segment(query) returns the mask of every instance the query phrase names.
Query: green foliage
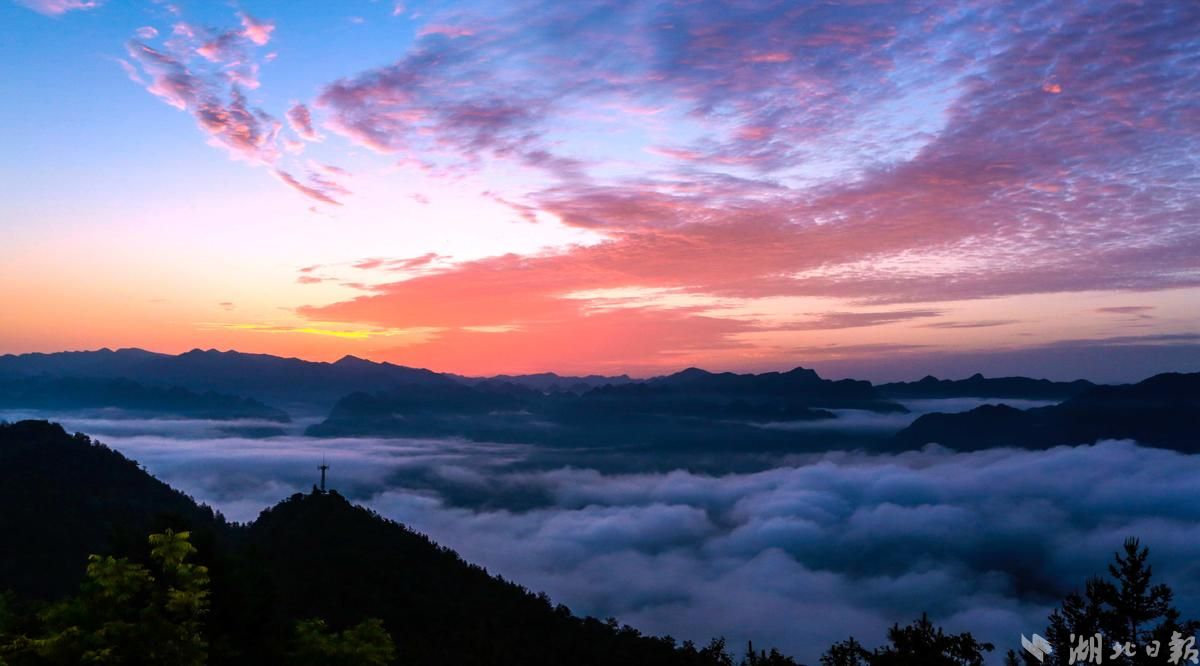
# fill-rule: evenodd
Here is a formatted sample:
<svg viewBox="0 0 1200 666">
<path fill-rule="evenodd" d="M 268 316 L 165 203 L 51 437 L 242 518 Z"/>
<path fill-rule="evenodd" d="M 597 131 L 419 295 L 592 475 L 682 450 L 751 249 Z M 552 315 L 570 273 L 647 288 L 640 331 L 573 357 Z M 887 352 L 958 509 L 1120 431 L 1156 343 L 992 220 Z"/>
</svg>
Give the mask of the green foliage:
<svg viewBox="0 0 1200 666">
<path fill-rule="evenodd" d="M 0 595 L 0 666 L 63 666 L 79 664 L 145 666 L 204 666 L 210 662 L 205 620 L 210 604 L 210 578 L 208 568 L 188 561 L 197 553 L 189 532 L 168 530 L 148 537 L 150 567 L 126 558 L 93 555 L 88 558 L 85 580 L 78 596 L 48 605 L 25 620 L 32 631 L 13 631 L 20 618 L 12 610 L 12 595 Z M 296 666 L 385 666 L 395 661 L 395 645 L 379 619 L 368 619 L 341 632 L 331 632 L 322 619 L 298 622 L 289 658 Z"/>
<path fill-rule="evenodd" d="M 380 620 L 371 618 L 341 632 L 332 632 L 324 620 L 316 619 L 297 622 L 291 653 L 291 663 L 295 666 L 386 666 L 395 660 L 395 648 L 391 637 Z"/>
<path fill-rule="evenodd" d="M 87 577 L 78 596 L 46 607 L 37 617 L 39 632 L 6 638 L 0 646 L 0 654 L 15 666 L 22 664 L 105 664 L 202 666 L 207 660 L 207 643 L 203 635 L 203 617 L 208 608 L 208 570 L 185 561 L 196 549 L 189 543 L 189 533 L 168 531 L 150 536 L 152 568 L 123 558 L 93 555 L 88 560 Z"/>
<path fill-rule="evenodd" d="M 146 473 L 137 463 L 81 434 L 69 435 L 60 426 L 44 422 L 28 421 L 0 427 L 0 466 L 21 472 L 8 475 L 0 485 L 0 533 L 7 538 L 0 539 L 0 590 L 10 590 L 25 599 L 52 601 L 76 594 L 85 578 L 85 564 L 90 553 L 131 556 L 137 561 L 148 562 L 147 534 L 164 532 L 166 528 L 189 529 L 195 545 L 204 545 L 216 538 L 226 538 L 230 528 L 218 515 Z"/>
</svg>

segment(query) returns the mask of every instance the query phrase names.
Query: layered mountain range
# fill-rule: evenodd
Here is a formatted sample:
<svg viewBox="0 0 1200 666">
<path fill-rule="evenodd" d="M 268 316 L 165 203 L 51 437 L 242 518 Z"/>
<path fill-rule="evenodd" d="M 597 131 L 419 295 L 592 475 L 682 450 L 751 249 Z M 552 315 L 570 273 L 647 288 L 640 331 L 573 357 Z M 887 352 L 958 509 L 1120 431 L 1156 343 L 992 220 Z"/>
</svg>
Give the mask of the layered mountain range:
<svg viewBox="0 0 1200 666">
<path fill-rule="evenodd" d="M 1189 450 L 1195 447 L 1196 374 L 1163 374 L 1136 385 L 1104 386 L 1082 380 L 1063 382 L 1017 377 L 986 378 L 978 374 L 958 381 L 926 377 L 918 381 L 876 385 L 858 379 L 829 380 L 806 368 L 755 374 L 715 373 L 696 368 L 650 379 L 544 374 L 465 377 L 348 356 L 331 363 L 229 351 L 197 350 L 173 356 L 136 349 L 0 356 L 0 409 L 55 411 L 113 409 L 135 414 L 233 420 L 250 419 L 287 423 L 295 414 L 322 418 L 304 431 L 309 436 L 365 436 L 454 437 L 482 441 L 515 442 L 561 446 L 814 451 L 847 448 L 895 450 L 935 443 L 960 449 L 1012 446 L 1040 447 L 1130 437 L 1147 444 Z M 966 412 L 925 414 L 890 430 L 850 428 L 847 413 L 901 416 L 909 412 L 904 402 L 960 398 L 989 403 Z M 1044 406 L 1021 410 L 1004 402 L 1040 401 Z M 265 436 L 283 434 L 281 428 L 244 429 Z"/>
</svg>

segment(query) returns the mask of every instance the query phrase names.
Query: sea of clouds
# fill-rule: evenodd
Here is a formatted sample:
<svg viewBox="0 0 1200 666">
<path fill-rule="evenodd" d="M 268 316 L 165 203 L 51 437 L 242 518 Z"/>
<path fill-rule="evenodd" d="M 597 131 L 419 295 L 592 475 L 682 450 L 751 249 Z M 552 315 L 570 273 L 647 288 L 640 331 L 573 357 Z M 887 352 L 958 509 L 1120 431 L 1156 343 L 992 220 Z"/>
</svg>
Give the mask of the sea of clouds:
<svg viewBox="0 0 1200 666">
<path fill-rule="evenodd" d="M 734 644 L 774 645 L 810 664 L 831 643 L 852 634 L 870 646 L 882 641 L 887 627 L 926 613 L 950 630 L 969 630 L 1003 649 L 1019 646 L 1019 636 L 1043 629 L 1046 615 L 1063 594 L 1101 571 L 1124 538 L 1137 535 L 1151 548 L 1156 578 L 1173 585 L 1179 605 L 1194 616 L 1200 614 L 1200 503 L 1193 501 L 1200 476 L 1200 458 L 1118 441 L 1040 451 L 1001 449 L 963 454 L 936 447 L 891 456 L 843 452 L 769 459 L 731 454 L 697 463 L 612 452 L 547 453 L 532 447 L 437 440 L 360 438 L 314 439 L 295 433 L 263 440 L 227 436 L 224 423 L 187 420 L 134 420 L 97 415 L 62 419 L 69 429 L 85 431 L 141 463 L 156 476 L 240 521 L 252 520 L 261 509 L 315 484 L 321 458 L 329 462 L 330 487 L 457 550 L 463 557 L 570 606 L 576 613 L 618 618 L 645 631 L 701 641 L 722 634 Z M 860 414 L 860 427 L 884 427 Z M 3 413 L 8 420 L 34 414 Z"/>
</svg>

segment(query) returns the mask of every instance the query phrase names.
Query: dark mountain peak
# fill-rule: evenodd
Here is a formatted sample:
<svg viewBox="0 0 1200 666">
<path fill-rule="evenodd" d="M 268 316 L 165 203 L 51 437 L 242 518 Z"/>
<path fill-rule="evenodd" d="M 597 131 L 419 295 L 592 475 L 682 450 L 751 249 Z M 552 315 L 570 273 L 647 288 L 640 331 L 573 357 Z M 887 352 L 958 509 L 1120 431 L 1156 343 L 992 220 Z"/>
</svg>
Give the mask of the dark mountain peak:
<svg viewBox="0 0 1200 666">
<path fill-rule="evenodd" d="M 240 355 L 240 353 L 231 350 L 227 351 L 223 351 L 213 348 L 205 349 L 195 348 L 174 357 L 175 361 L 194 362 L 208 362 L 230 358 Z"/>
<path fill-rule="evenodd" d="M 321 491 L 314 487 L 310 492 L 298 492 L 270 507 L 265 508 L 253 524 L 259 529 L 269 529 L 271 523 L 302 518 L 304 514 L 325 513 L 352 513 L 358 508 L 336 490 Z"/>
<path fill-rule="evenodd" d="M 332 365 L 336 367 L 352 368 L 355 367 L 372 367 L 380 364 L 375 363 L 375 362 L 352 355 L 348 354 L 335 361 Z M 386 366 L 391 364 L 382 364 Z"/>
<path fill-rule="evenodd" d="M 988 403 L 975 408 L 971 411 L 977 414 L 987 416 L 1005 416 L 1023 413 L 1024 410 L 1001 403 Z"/>
<path fill-rule="evenodd" d="M 1151 377 L 1136 385 L 1146 391 L 1167 392 L 1175 392 L 1179 397 L 1188 396 L 1194 399 L 1200 391 L 1200 372 L 1194 373 L 1164 373 Z"/>
<path fill-rule="evenodd" d="M 559 375 L 553 372 L 542 372 L 516 376 L 508 375 L 500 375 L 496 377 L 497 379 L 501 378 L 508 379 L 516 379 L 518 378 L 530 380 L 557 380 L 561 378 Z"/>
<path fill-rule="evenodd" d="M 0 442 L 11 438 L 11 443 L 6 441 L 6 445 L 26 444 L 30 442 L 46 442 L 53 446 L 60 445 L 70 437 L 63 427 L 57 423 L 44 420 L 25 420 L 12 423 L 0 423 Z M 1 456 L 4 451 L 0 451 Z"/>
<path fill-rule="evenodd" d="M 1090 405 L 1122 403 L 1138 403 L 1146 401 L 1158 401 L 1170 403 L 1200 403 L 1200 373 L 1163 373 L 1149 378 L 1135 384 L 1108 386 L 1095 386 L 1064 403 L 1063 407 L 1076 407 Z"/>
<path fill-rule="evenodd" d="M 798 366 L 783 374 L 791 380 L 825 381 L 815 370 Z"/>
<path fill-rule="evenodd" d="M 1043 448 L 1060 445 L 1090 444 L 1105 439 L 1131 439 L 1143 445 L 1161 447 L 1188 453 L 1198 452 L 1195 433 L 1200 431 L 1200 374 L 1168 373 L 1152 377 L 1136 384 L 1113 386 L 1095 386 L 1085 382 L 1062 384 L 1081 392 L 1057 405 L 1024 410 L 1005 405 L 987 405 L 962 413 L 935 413 L 922 416 L 895 437 L 898 442 L 910 448 L 934 442 L 962 450 L 974 450 L 995 446 L 1017 446 L 1029 448 Z M 1059 386 L 1051 382 L 1018 378 L 1001 378 L 988 382 L 1020 382 Z"/>
<path fill-rule="evenodd" d="M 879 385 L 878 388 L 883 395 L 894 398 L 925 399 L 958 398 L 962 397 L 1036 400 L 1066 400 L 1094 387 L 1092 383 L 1082 380 L 1067 382 L 1056 382 L 1045 379 L 1034 379 L 1026 377 L 986 377 L 981 373 L 976 373 L 967 378 L 956 380 L 942 379 L 929 375 L 915 382 L 896 382 Z"/>
<path fill-rule="evenodd" d="M 135 348 L 117 349 L 104 348 L 95 350 L 58 352 L 54 353 L 33 353 L 0 356 L 0 374 L 18 376 L 48 375 L 53 376 L 110 377 L 126 375 L 148 362 L 159 357 L 169 358 L 169 356 Z"/>
<path fill-rule="evenodd" d="M 444 376 L 466 385 L 477 386 L 500 383 L 509 383 L 544 392 L 565 392 L 581 394 L 593 389 L 609 385 L 622 385 L 634 382 L 627 375 L 611 376 L 594 375 L 578 376 L 560 375 L 554 372 L 515 375 L 503 374 L 488 377 L 471 377 L 449 374 Z"/>
<path fill-rule="evenodd" d="M 695 367 L 688 367 L 688 368 L 668 376 L 670 377 L 680 379 L 692 379 L 712 376 L 714 373 Z"/>
<path fill-rule="evenodd" d="M 227 528 L 219 516 L 148 474 L 135 462 L 81 434 L 68 434 L 59 424 L 32 420 L 0 425 L 0 467 L 17 472 L 5 475 L 0 486 L 0 533 L 15 537 L 0 541 L 0 590 L 10 589 L 37 598 L 51 598 L 72 591 L 80 581 L 88 554 L 106 554 L 144 544 L 146 533 L 169 526 L 201 529 L 221 533 Z"/>
</svg>

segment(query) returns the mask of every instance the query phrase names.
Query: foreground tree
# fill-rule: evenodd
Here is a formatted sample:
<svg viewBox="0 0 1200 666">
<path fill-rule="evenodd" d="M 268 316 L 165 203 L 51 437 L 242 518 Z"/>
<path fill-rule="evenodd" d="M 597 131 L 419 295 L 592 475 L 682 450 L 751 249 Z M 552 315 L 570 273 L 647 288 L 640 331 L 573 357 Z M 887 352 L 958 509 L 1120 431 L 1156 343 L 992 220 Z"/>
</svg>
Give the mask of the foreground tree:
<svg viewBox="0 0 1200 666">
<path fill-rule="evenodd" d="M 935 627 L 924 613 L 921 618 L 904 627 L 896 624 L 888 632 L 889 644 L 869 652 L 853 638 L 834 645 L 821 658 L 822 666 L 911 666 L 917 664 L 924 666 L 983 666 L 985 653 L 994 650 L 993 644 L 977 641 L 970 633 L 947 634 L 939 627 Z"/>
<path fill-rule="evenodd" d="M 741 666 L 798 666 L 796 661 L 790 657 L 783 654 L 773 647 L 768 651 L 761 650 L 755 651 L 752 643 L 748 643 L 746 653 L 741 662 Z"/>
<path fill-rule="evenodd" d="M 368 619 L 341 632 L 333 632 L 322 619 L 300 621 L 296 628 L 290 662 L 296 666 L 386 666 L 395 660 L 395 648 L 391 637 L 378 619 Z"/>
<path fill-rule="evenodd" d="M 47 607 L 36 618 L 41 630 L 32 637 L 25 633 L 4 641 L 0 654 L 14 666 L 25 664 L 105 664 L 202 666 L 207 660 L 207 644 L 202 631 L 203 617 L 208 608 L 209 580 L 207 568 L 186 561 L 196 550 L 189 541 L 189 533 L 168 531 L 150 536 L 152 569 L 124 558 L 90 555 L 85 581 L 79 596 Z"/>
<path fill-rule="evenodd" d="M 1172 605 L 1173 592 L 1166 584 L 1152 584 L 1152 568 L 1149 563 L 1149 549 L 1140 545 L 1138 539 L 1131 538 L 1126 540 L 1108 568 L 1109 580 L 1097 577 L 1088 580 L 1083 593 L 1070 593 L 1061 606 L 1050 614 L 1046 637 L 1055 650 L 1045 661 L 1052 666 L 1066 666 L 1071 663 L 1072 649 L 1078 650 L 1081 642 L 1101 635 L 1100 645 L 1104 653 L 1104 662 L 1132 666 L 1139 666 L 1162 663 L 1174 634 L 1191 637 L 1200 629 L 1200 624 L 1193 620 L 1182 621 L 1180 612 Z M 1157 655 L 1146 649 L 1156 645 Z M 1116 646 L 1121 646 L 1121 655 L 1115 655 Z"/>
<path fill-rule="evenodd" d="M 869 666 L 871 654 L 853 636 L 846 640 L 835 644 L 819 659 L 822 666 Z"/>
</svg>

